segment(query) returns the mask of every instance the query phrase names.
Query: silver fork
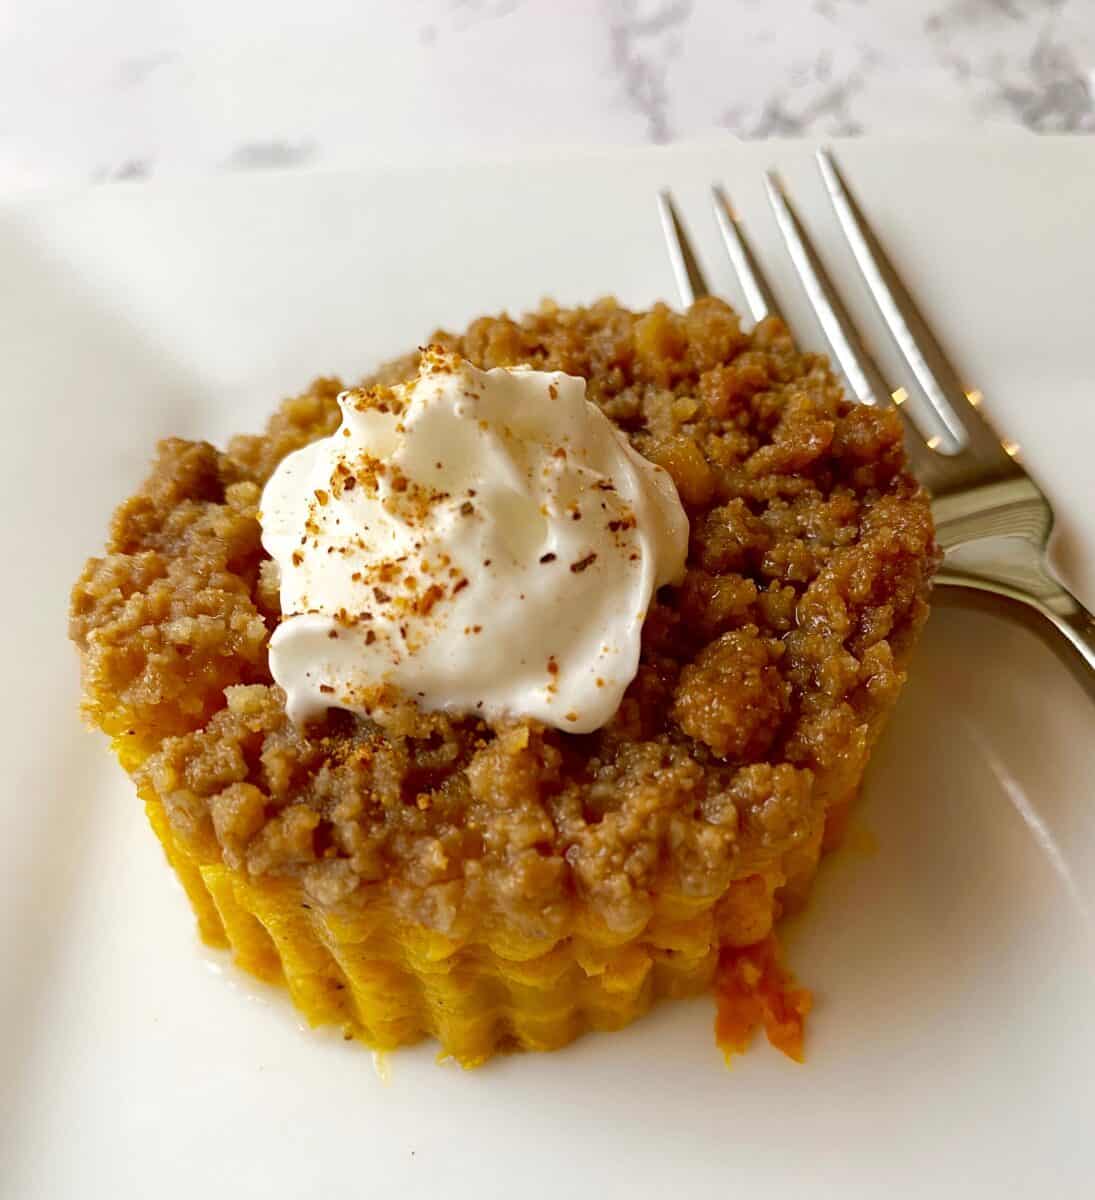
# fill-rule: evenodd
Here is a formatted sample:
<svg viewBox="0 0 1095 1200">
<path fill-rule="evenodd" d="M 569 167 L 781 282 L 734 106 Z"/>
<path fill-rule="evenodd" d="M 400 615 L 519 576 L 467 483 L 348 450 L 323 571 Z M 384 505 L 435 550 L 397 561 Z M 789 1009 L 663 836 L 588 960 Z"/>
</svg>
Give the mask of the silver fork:
<svg viewBox="0 0 1095 1200">
<path fill-rule="evenodd" d="M 816 154 L 824 185 L 865 282 L 938 427 L 928 436 L 922 411 L 918 429 L 905 388 L 890 389 L 866 347 L 777 176 L 770 172 L 766 180 L 769 199 L 792 263 L 854 398 L 865 405 L 896 405 L 904 418 L 908 457 L 914 473 L 930 493 L 943 564 L 937 579 L 939 601 L 990 609 L 1027 622 L 1049 642 L 1095 699 L 1095 618 L 1049 571 L 1045 552 L 1055 519 L 1049 501 L 1016 459 L 1017 446 L 997 436 L 981 414 L 981 394 L 967 391 L 878 241 L 829 151 Z M 721 237 L 755 322 L 779 312 L 774 296 L 725 192 L 716 185 L 711 191 Z M 684 306 L 709 293 L 699 262 L 668 191 L 658 196 L 662 225 L 681 302 Z"/>
</svg>

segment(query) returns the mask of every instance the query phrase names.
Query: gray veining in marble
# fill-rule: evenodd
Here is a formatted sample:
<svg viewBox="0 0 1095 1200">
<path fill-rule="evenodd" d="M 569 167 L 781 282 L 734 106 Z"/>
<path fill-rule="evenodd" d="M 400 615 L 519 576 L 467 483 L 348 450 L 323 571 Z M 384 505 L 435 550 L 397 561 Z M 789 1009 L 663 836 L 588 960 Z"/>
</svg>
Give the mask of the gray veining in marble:
<svg viewBox="0 0 1095 1200">
<path fill-rule="evenodd" d="M 1095 0 L 309 0 L 88 0 L 79 6 L 8 0 L 0 25 L 0 188 L 84 180 L 117 180 L 222 170 L 409 163 L 560 145 L 659 143 L 723 133 L 745 138 L 1022 130 L 1095 132 Z"/>
<path fill-rule="evenodd" d="M 633 109 L 645 118 L 647 139 L 658 144 L 673 140 L 668 115 L 669 97 L 667 78 L 670 65 L 680 55 L 682 33 L 693 11 L 693 0 L 669 0 L 642 12 L 636 0 L 607 0 L 604 6 L 610 35 L 613 68 Z"/>
</svg>

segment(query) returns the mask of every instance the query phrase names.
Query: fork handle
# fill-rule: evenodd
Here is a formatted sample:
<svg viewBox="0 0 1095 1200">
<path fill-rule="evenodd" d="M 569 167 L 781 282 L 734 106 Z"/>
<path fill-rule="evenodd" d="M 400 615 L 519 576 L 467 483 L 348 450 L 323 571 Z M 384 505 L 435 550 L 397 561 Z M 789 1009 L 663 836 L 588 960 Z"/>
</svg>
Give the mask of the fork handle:
<svg viewBox="0 0 1095 1200">
<path fill-rule="evenodd" d="M 1020 621 L 1041 637 L 1071 671 L 1093 700 L 1095 700 L 1095 616 L 1074 596 L 1047 572 L 1042 571 L 1042 581 L 1052 586 L 1032 589 L 946 564 L 937 576 L 935 598 L 939 604 L 1002 613 Z"/>
</svg>

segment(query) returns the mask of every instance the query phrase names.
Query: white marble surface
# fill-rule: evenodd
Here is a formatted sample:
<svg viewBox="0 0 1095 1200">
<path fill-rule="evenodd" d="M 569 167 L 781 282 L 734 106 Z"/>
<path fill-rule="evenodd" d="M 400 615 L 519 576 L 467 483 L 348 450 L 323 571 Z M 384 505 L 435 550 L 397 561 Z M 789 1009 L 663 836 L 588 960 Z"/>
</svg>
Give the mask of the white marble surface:
<svg viewBox="0 0 1095 1200">
<path fill-rule="evenodd" d="M 0 189 L 235 169 L 401 163 L 565 145 L 655 142 L 728 134 L 742 137 L 1012 130 L 1095 131 L 1095 0 L 82 0 L 6 0 L 0 7 Z"/>
</svg>

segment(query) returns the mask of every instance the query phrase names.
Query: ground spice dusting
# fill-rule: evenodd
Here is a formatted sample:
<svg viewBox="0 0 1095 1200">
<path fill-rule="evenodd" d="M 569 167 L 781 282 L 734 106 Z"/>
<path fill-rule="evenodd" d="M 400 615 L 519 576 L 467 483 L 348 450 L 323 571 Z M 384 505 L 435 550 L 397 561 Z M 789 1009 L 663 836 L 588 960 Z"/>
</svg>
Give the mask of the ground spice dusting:
<svg viewBox="0 0 1095 1200">
<path fill-rule="evenodd" d="M 713 949 L 696 978 L 710 985 L 716 949 L 735 931 L 717 969 L 720 1043 L 736 1051 L 759 1024 L 784 1051 L 798 1057 L 809 998 L 781 970 L 770 934 L 775 914 L 805 893 L 827 821 L 851 800 L 872 745 L 903 684 L 905 663 L 924 619 L 937 554 L 927 499 L 906 470 L 897 414 L 848 404 L 823 357 L 798 351 L 776 317 L 745 333 L 728 305 L 705 298 L 680 315 L 662 307 L 635 314 L 606 299 L 586 308 L 544 307 L 519 319 L 481 317 L 462 334 L 437 333 L 430 340 L 485 369 L 522 365 L 584 376 L 589 397 L 642 454 L 671 474 L 692 526 L 686 576 L 679 587 L 661 588 L 644 619 L 641 661 L 620 708 L 606 727 L 580 738 L 520 720 L 492 727 L 477 718 L 420 713 L 407 697 L 398 723 L 387 728 L 337 709 L 302 730 L 291 723 L 267 669 L 266 646 L 281 614 L 257 518 L 262 487 L 283 456 L 338 429 L 340 380 L 325 379 L 283 404 L 262 435 L 237 437 L 224 453 L 205 443 L 165 440 L 145 485 L 115 513 L 106 554 L 89 562 L 72 593 L 70 632 L 81 650 L 86 714 L 120 743 L 180 842 L 255 879 L 297 880 L 320 907 L 344 903 L 382 887 L 397 918 L 452 937 L 487 920 L 495 927 L 564 938 L 580 917 L 608 930 L 645 929 L 667 894 L 704 913 Z M 438 603 L 467 584 L 410 564 L 418 590 L 369 582 L 377 603 Z M 416 374 L 418 355 L 382 368 L 352 402 L 381 409 L 397 402 L 391 386 Z M 374 488 L 386 468 L 378 462 L 349 463 L 338 487 Z M 410 511 L 437 495 L 395 479 L 392 495 Z M 347 630 L 363 629 L 368 614 L 339 614 Z M 464 632 L 489 638 L 482 623 Z"/>
</svg>

